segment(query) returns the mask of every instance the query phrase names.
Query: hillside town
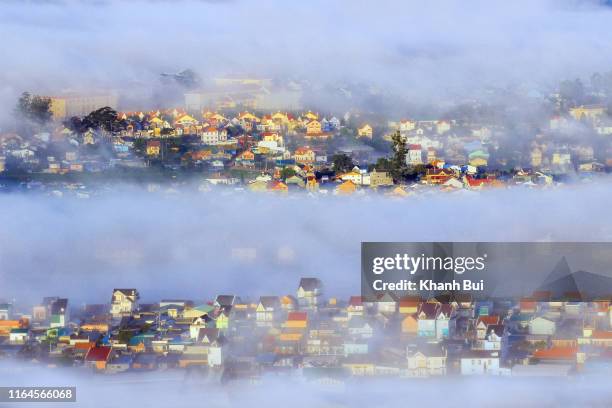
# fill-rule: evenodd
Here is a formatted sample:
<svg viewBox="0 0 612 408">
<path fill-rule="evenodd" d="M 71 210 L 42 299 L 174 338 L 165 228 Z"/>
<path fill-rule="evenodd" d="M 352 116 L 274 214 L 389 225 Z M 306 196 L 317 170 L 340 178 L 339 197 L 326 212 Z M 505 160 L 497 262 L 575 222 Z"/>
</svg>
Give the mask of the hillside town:
<svg viewBox="0 0 612 408">
<path fill-rule="evenodd" d="M 339 113 L 321 113 L 314 110 L 262 111 L 255 106 L 217 103 L 210 107 L 195 106 L 186 94 L 185 106 L 147 111 L 116 111 L 117 97 L 110 94 L 83 96 L 43 97 L 24 93 L 18 104 L 15 131 L 0 131 L 0 186 L 5 189 L 15 185 L 29 188 L 56 183 L 65 191 L 68 184 L 85 191 L 95 180 L 146 181 L 154 186 L 164 180 L 195 180 L 202 189 L 220 186 L 258 192 L 286 193 L 290 191 L 301 191 L 311 194 L 333 194 L 344 195 L 378 193 L 399 196 L 409 195 L 420 189 L 450 191 L 516 186 L 543 187 L 579 180 L 587 180 L 609 172 L 612 165 L 612 121 L 606 90 L 582 86 L 578 96 L 575 83 L 569 83 L 557 93 L 532 98 L 528 101 L 547 114 L 535 120 L 508 116 L 509 107 L 496 109 L 473 100 L 449 111 L 442 117 L 413 117 L 389 119 L 381 114 L 356 110 Z"/>
<path fill-rule="evenodd" d="M 399 299 L 386 296 L 371 302 L 358 295 L 345 299 L 327 297 L 321 279 L 301 278 L 294 293 L 281 296 L 272 295 L 249 299 L 236 295 L 218 295 L 212 300 L 164 299 L 155 303 L 142 303 L 137 288 L 114 288 L 106 303 L 75 305 L 65 298 L 48 297 L 28 311 L 10 303 L 0 303 L 0 359 L 44 366 L 51 370 L 60 367 L 102 374 L 180 370 L 225 384 L 234 381 L 256 383 L 265 375 L 301 376 L 306 380 L 326 384 L 341 384 L 353 378 L 373 377 L 420 378 L 443 376 L 520 376 L 557 377 L 580 376 L 609 371 L 612 366 L 612 305 L 609 299 L 582 301 L 553 299 L 548 291 L 535 291 L 532 296 L 515 299 L 475 299 L 466 294 L 446 293 L 428 298 L 410 296 Z"/>
</svg>

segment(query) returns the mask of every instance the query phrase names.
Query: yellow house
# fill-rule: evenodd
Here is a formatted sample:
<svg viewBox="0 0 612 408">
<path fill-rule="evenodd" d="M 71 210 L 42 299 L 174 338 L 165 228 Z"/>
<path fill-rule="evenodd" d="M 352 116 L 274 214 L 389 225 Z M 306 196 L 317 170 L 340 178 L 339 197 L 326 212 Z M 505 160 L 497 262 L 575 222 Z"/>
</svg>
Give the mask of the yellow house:
<svg viewBox="0 0 612 408">
<path fill-rule="evenodd" d="M 203 118 L 209 121 L 212 120 L 219 122 L 224 121 L 227 119 L 222 115 L 216 112 L 209 111 L 205 111 L 202 115 Z"/>
<path fill-rule="evenodd" d="M 56 120 L 60 120 L 66 117 L 66 98 L 57 98 L 53 97 L 49 99 L 51 100 L 50 106 L 50 110 L 54 119 Z"/>
<path fill-rule="evenodd" d="M 241 112 L 238 116 L 239 121 L 258 122 L 260 121 L 258 117 L 251 113 L 247 111 L 243 112 Z"/>
<path fill-rule="evenodd" d="M 357 190 L 357 186 L 353 181 L 349 180 L 347 180 L 338 186 L 335 190 L 337 194 L 344 195 L 348 195 L 352 194 Z"/>
<path fill-rule="evenodd" d="M 314 176 L 308 177 L 307 178 L 307 179 L 305 187 L 307 191 L 311 192 L 315 192 L 319 191 L 319 184 Z"/>
<path fill-rule="evenodd" d="M 309 111 L 303 116 L 310 121 L 319 119 L 318 118 L 318 114 L 316 114 L 310 111 Z"/>
<path fill-rule="evenodd" d="M 303 329 L 307 328 L 307 312 L 289 312 L 287 320 L 285 324 L 285 328 Z"/>
<path fill-rule="evenodd" d="M 289 333 L 284 333 L 280 334 L 279 339 L 280 341 L 287 342 L 298 342 L 302 339 L 303 335 L 303 333 L 297 332 L 287 332 Z"/>
<path fill-rule="evenodd" d="M 288 121 L 288 115 L 279 111 L 272 115 L 272 119 L 277 122 L 282 123 L 287 123 Z"/>
<path fill-rule="evenodd" d="M 485 158 L 479 157 L 475 157 L 477 158 L 470 159 L 470 160 L 469 164 L 475 167 L 486 166 L 488 162 L 487 161 Z"/>
<path fill-rule="evenodd" d="M 531 166 L 534 167 L 540 167 L 542 164 L 542 159 L 543 159 L 541 150 L 537 148 L 534 148 L 531 152 L 530 157 L 531 155 Z"/>
<path fill-rule="evenodd" d="M 101 323 L 94 322 L 90 323 L 86 323 L 80 326 L 81 330 L 86 331 L 96 331 L 102 333 L 107 333 L 109 329 L 109 325 L 106 323 Z"/>
<path fill-rule="evenodd" d="M 309 135 L 314 135 L 322 133 L 322 126 L 320 122 L 316 120 L 312 120 L 306 124 L 306 133 Z"/>
<path fill-rule="evenodd" d="M 197 120 L 191 116 L 187 114 L 186 114 L 179 116 L 175 121 L 175 125 L 188 126 L 194 126 L 198 124 Z"/>
<path fill-rule="evenodd" d="M 574 108 L 571 108 L 569 112 L 572 117 L 577 120 L 586 120 L 584 119 L 592 120 L 596 119 L 603 115 L 606 111 L 605 107 L 601 105 L 582 105 Z"/>
<path fill-rule="evenodd" d="M 294 160 L 298 163 L 305 164 L 309 163 L 313 163 L 315 160 L 315 152 L 309 148 L 307 147 L 300 147 L 295 150 L 294 156 Z"/>
<path fill-rule="evenodd" d="M 370 376 L 375 374 L 375 367 L 374 363 L 369 362 L 365 362 L 351 361 L 349 360 L 343 364 L 343 368 L 344 367 L 349 370 L 353 376 Z"/>
<path fill-rule="evenodd" d="M 409 196 L 409 194 L 405 189 L 400 186 L 397 186 L 390 192 L 386 194 L 393 197 L 405 197 Z"/>
<path fill-rule="evenodd" d="M 357 133 L 358 137 L 366 137 L 371 139 L 373 136 L 373 131 L 372 127 L 368 124 L 364 124 L 362 127 L 358 128 Z"/>
<path fill-rule="evenodd" d="M 150 141 L 147 143 L 146 150 L 146 154 L 149 156 L 158 156 L 160 153 L 161 148 L 161 144 L 160 141 Z"/>
<path fill-rule="evenodd" d="M 267 191 L 268 186 L 266 181 L 260 180 L 251 181 L 248 185 L 249 190 L 255 192 L 263 192 Z"/>
<path fill-rule="evenodd" d="M 158 117 L 153 117 L 149 122 L 153 127 L 158 128 L 165 127 L 166 122 L 160 118 Z"/>
</svg>

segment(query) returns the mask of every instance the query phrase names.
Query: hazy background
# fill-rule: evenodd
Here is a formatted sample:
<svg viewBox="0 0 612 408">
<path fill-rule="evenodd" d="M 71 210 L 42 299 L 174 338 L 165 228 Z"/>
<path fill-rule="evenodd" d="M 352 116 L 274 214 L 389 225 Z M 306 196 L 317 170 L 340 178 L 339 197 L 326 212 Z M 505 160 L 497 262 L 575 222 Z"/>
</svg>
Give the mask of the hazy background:
<svg viewBox="0 0 612 408">
<path fill-rule="evenodd" d="M 511 189 L 478 193 L 470 192 L 422 194 L 399 200 L 386 197 L 324 198 L 315 199 L 302 196 L 277 197 L 253 194 L 187 193 L 171 196 L 147 193 L 132 186 L 115 193 L 86 200 L 15 194 L 0 195 L 0 286 L 0 298 L 17 299 L 17 303 L 40 302 L 43 296 L 68 296 L 74 306 L 83 303 L 108 303 L 114 287 L 134 287 L 140 290 L 144 302 L 170 298 L 189 298 L 199 302 L 210 299 L 220 293 L 233 293 L 254 299 L 258 296 L 295 293 L 300 277 L 315 276 L 324 280 L 328 296 L 349 296 L 360 292 L 360 242 L 365 241 L 588 241 L 610 241 L 612 237 L 612 220 L 609 214 L 609 203 L 612 198 L 609 182 L 603 181 L 599 184 L 566 186 L 552 190 Z"/>
<path fill-rule="evenodd" d="M 124 374 L 115 376 L 92 375 L 81 370 L 57 369 L 52 370 L 24 365 L 15 366 L 5 364 L 0 366 L 0 386 L 77 386 L 77 402 L 51 405 L 71 407 L 104 407 L 131 406 L 145 404 L 150 407 L 245 407 L 290 406 L 298 408 L 365 407 L 389 407 L 406 406 L 407 400 L 412 405 L 434 404 L 446 406 L 450 394 L 455 406 L 488 407 L 599 407 L 608 406 L 612 396 L 612 391 L 605 376 L 591 376 L 580 378 L 522 378 L 460 377 L 401 380 L 390 380 L 370 378 L 350 381 L 346 386 L 327 386 L 307 383 L 297 376 L 264 377 L 261 384 L 253 385 L 232 383 L 229 387 L 220 386 L 212 379 L 206 379 L 185 371 Z M 40 407 L 41 403 L 19 403 L 11 405 L 17 407 Z"/>
<path fill-rule="evenodd" d="M 66 89 L 119 89 L 132 101 L 150 98 L 151 89 L 158 85 L 160 73 L 192 68 L 206 80 L 218 75 L 259 76 L 282 79 L 296 78 L 318 84 L 330 92 L 346 83 L 361 84 L 371 92 L 395 92 L 409 102 L 427 102 L 436 97 L 466 98 L 486 86 L 524 86 L 547 90 L 561 79 L 590 76 L 594 71 L 609 71 L 612 66 L 612 44 L 608 30 L 612 23 L 612 9 L 602 0 L 529 0 L 497 1 L 479 0 L 422 2 L 417 0 L 397 1 L 316 0 L 289 3 L 277 0 L 182 1 L 46 0 L 35 1 L 5 0 L 0 8 L 0 66 L 0 118 L 8 119 L 18 94 L 24 91 L 51 93 Z M 323 90 L 318 102 L 325 103 Z"/>
</svg>

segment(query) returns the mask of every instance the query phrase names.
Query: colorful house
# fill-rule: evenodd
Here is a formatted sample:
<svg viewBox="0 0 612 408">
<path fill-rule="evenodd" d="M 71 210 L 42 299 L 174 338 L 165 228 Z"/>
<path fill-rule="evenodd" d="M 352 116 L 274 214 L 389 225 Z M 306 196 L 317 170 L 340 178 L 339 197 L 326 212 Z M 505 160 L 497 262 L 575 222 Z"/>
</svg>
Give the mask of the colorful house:
<svg viewBox="0 0 612 408">
<path fill-rule="evenodd" d="M 358 128 L 357 132 L 357 136 L 360 137 L 365 137 L 371 139 L 372 139 L 373 135 L 373 131 L 372 127 L 368 124 L 364 124 L 362 127 Z"/>
<path fill-rule="evenodd" d="M 109 360 L 111 354 L 112 348 L 107 346 L 91 347 L 85 357 L 85 364 L 97 370 L 104 370 L 106 367 Z"/>
</svg>

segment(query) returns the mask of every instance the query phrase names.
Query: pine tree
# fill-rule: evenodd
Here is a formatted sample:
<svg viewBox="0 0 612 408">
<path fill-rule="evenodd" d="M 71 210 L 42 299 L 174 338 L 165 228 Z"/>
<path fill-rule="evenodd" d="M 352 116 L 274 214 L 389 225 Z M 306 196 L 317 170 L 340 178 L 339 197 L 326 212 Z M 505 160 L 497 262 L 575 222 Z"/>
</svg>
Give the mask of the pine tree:
<svg viewBox="0 0 612 408">
<path fill-rule="evenodd" d="M 399 131 L 397 131 L 392 135 L 392 140 L 394 153 L 393 157 L 391 161 L 391 174 L 395 181 L 401 181 L 405 179 L 408 169 L 406 163 L 406 156 L 408 152 L 404 141 Z"/>
</svg>

